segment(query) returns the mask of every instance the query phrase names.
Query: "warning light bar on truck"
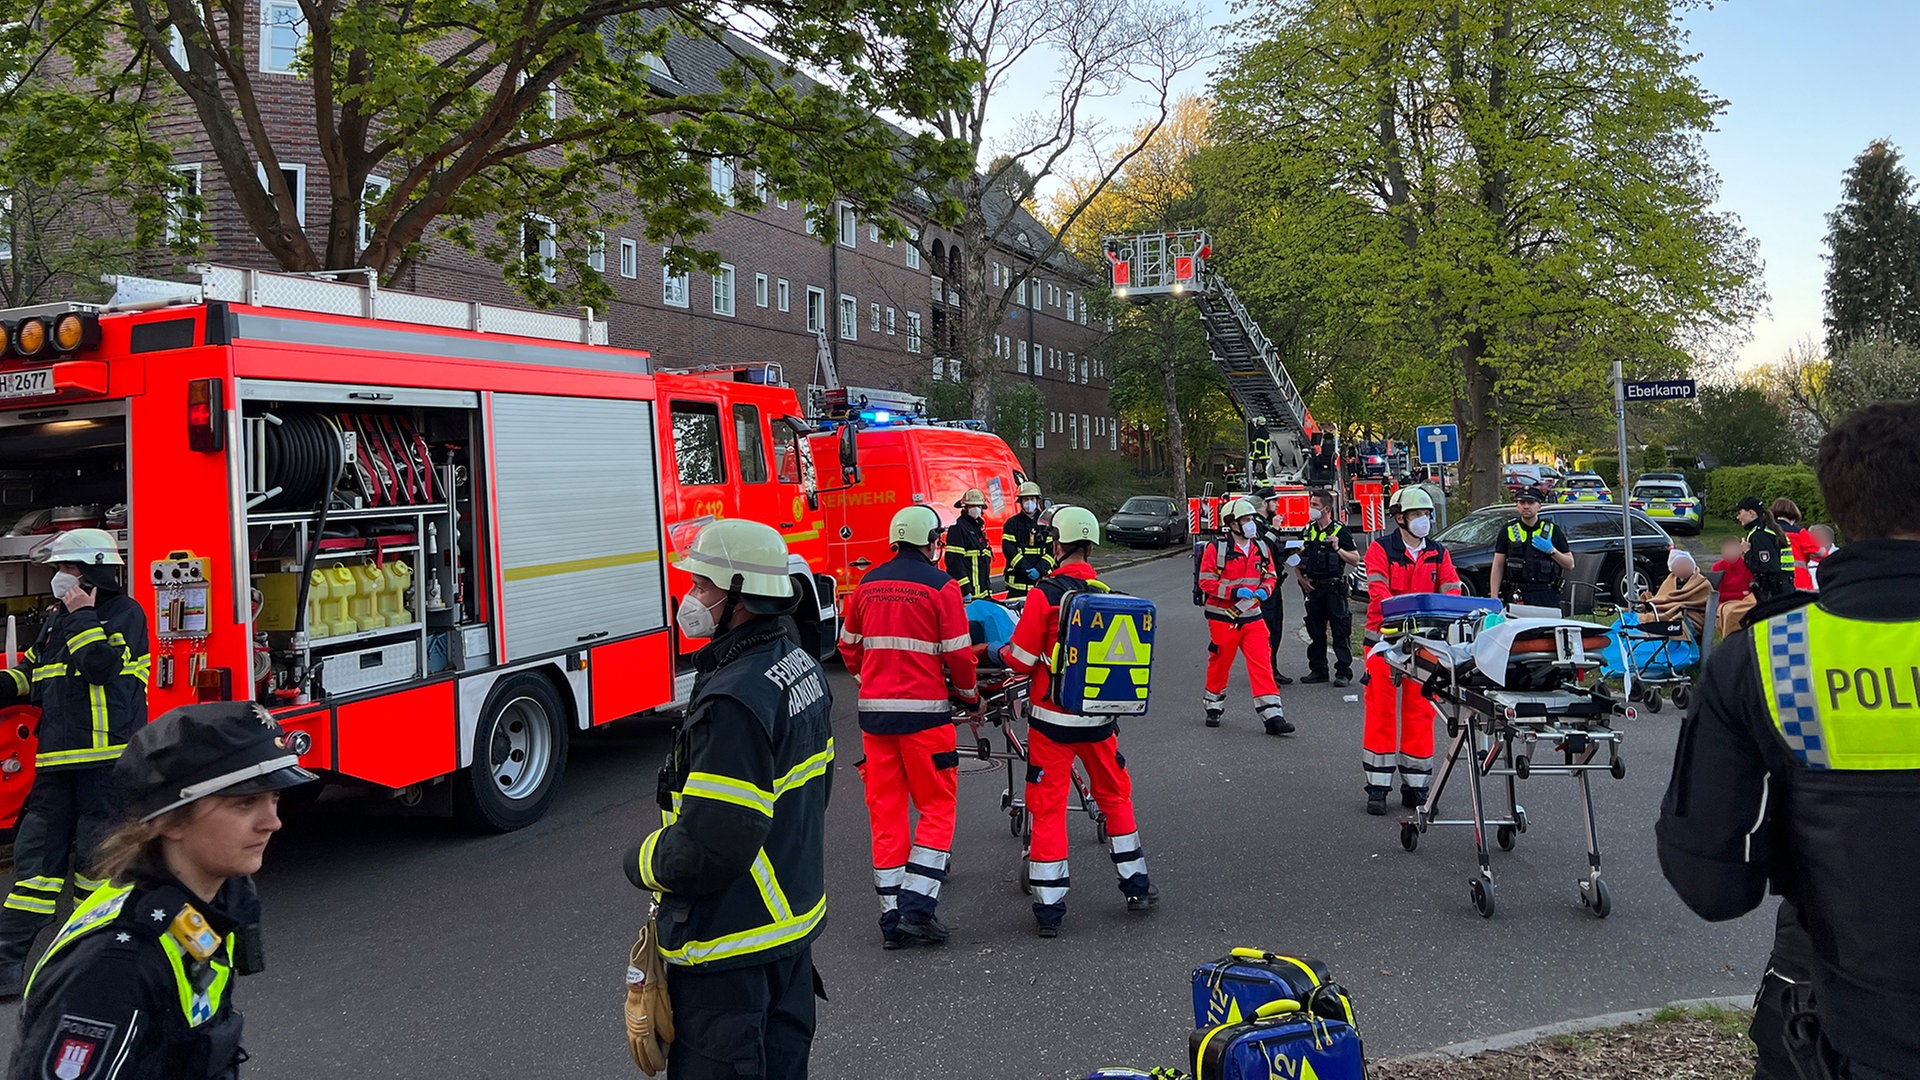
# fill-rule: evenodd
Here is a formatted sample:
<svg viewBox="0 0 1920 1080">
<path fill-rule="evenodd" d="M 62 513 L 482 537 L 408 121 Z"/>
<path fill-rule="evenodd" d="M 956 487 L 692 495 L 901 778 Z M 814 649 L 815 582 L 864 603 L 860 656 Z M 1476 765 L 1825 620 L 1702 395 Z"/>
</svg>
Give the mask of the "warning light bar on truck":
<svg viewBox="0 0 1920 1080">
<path fill-rule="evenodd" d="M 0 319 L 0 357 L 17 357 L 31 359 L 71 355 L 82 348 L 99 344 L 99 328 L 97 315 L 90 311 L 75 310 L 71 305 L 55 304 L 17 311 L 11 323 Z"/>
</svg>

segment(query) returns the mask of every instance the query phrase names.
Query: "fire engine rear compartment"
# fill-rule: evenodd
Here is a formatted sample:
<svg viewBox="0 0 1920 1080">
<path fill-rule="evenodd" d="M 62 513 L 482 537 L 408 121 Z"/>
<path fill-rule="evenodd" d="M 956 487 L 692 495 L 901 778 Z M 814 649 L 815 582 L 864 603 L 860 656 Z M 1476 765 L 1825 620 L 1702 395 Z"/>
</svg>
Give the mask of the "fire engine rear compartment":
<svg viewBox="0 0 1920 1080">
<path fill-rule="evenodd" d="M 115 401 L 81 405 L 36 407 L 0 412 L 0 597 L 5 613 L 16 617 L 19 645 L 23 650 L 37 638 L 46 608 L 53 603 L 50 587 L 51 568 L 33 561 L 32 553 L 65 528 L 102 527 L 114 532 L 124 555 L 128 548 L 128 471 L 127 426 L 124 403 Z"/>
</svg>

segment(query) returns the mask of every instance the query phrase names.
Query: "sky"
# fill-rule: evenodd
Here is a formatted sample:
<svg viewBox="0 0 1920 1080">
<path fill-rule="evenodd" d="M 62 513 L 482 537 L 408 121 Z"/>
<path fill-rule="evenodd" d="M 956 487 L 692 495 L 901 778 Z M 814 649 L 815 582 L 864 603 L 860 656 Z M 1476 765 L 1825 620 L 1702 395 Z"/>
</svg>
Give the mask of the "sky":
<svg viewBox="0 0 1920 1080">
<path fill-rule="evenodd" d="M 1693 69 L 1707 91 L 1729 103 L 1704 143 L 1708 161 L 1722 178 L 1720 208 L 1737 216 L 1758 245 L 1769 299 L 1735 361 L 1742 368 L 1775 361 L 1801 340 L 1822 338 L 1825 217 L 1839 201 L 1843 173 L 1873 138 L 1887 137 L 1902 150 L 1910 169 L 1920 174 L 1920 82 L 1914 78 L 1913 48 L 1920 39 L 1920 0 L 1724 0 L 1688 14 L 1689 50 L 1700 55 Z M 1225 0 L 1200 0 L 1211 25 L 1233 21 Z M 1212 71 L 1194 71 L 1182 80 L 1179 89 L 1205 95 Z M 1038 70 L 1015 86 L 1039 96 L 1048 73 Z M 1128 123 L 1139 115 L 1115 102 L 1114 119 Z M 1002 110 L 1000 128 L 1013 119 Z"/>
</svg>

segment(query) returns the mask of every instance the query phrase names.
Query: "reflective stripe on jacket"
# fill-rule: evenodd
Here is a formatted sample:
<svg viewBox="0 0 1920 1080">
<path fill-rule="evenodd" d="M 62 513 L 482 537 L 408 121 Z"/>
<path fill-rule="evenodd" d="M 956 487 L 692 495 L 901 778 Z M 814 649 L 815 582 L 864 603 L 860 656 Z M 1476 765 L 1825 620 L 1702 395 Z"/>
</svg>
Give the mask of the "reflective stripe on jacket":
<svg viewBox="0 0 1920 1080">
<path fill-rule="evenodd" d="M 1263 541 L 1242 538 L 1208 544 L 1202 554 L 1199 578 L 1206 618 L 1238 625 L 1263 618 L 1258 603 L 1250 611 L 1242 612 L 1236 608 L 1235 591 L 1242 588 L 1257 592 L 1264 589 L 1269 597 L 1277 590 L 1278 579 L 1272 553 Z"/>
<path fill-rule="evenodd" d="M 720 969 L 768 962 L 806 947 L 819 933 L 826 910 L 824 855 L 825 810 L 830 797 L 833 750 L 830 691 L 817 662 L 786 636 L 776 620 L 762 617 L 715 639 L 696 657 L 700 670 L 692 701 L 661 780 L 662 825 L 629 853 L 624 866 L 631 883 L 659 894 L 658 924 L 662 955 L 669 964 Z"/>
<path fill-rule="evenodd" d="M 22 654 L 21 666 L 5 671 L 6 681 L 0 683 L 7 697 L 33 700 L 42 710 L 37 732 L 37 767 L 52 768 L 107 765 L 115 761 L 135 730 L 147 720 L 147 689 L 151 668 L 146 615 L 138 603 L 117 590 L 99 588 L 94 606 L 69 612 L 63 610 L 49 619 L 37 642 Z"/>
<path fill-rule="evenodd" d="M 964 514 L 947 530 L 945 567 L 949 575 L 961 584 L 963 598 L 991 596 L 992 554 L 983 523 Z"/>
<path fill-rule="evenodd" d="M 860 680 L 859 720 L 862 730 L 877 734 L 907 734 L 951 723 L 949 689 L 963 701 L 976 701 L 976 661 L 959 584 L 915 549 L 907 546 L 891 560 L 867 574 L 850 598 L 838 645 L 848 672 Z"/>
<path fill-rule="evenodd" d="M 1038 570 L 1038 577 L 1044 577 L 1053 571 L 1051 534 L 1033 518 L 1023 512 L 1008 519 L 1003 527 L 1002 546 L 1005 567 L 1004 576 L 1009 596 L 1023 596 L 1033 583 L 1026 579 L 1026 570 Z"/>
</svg>

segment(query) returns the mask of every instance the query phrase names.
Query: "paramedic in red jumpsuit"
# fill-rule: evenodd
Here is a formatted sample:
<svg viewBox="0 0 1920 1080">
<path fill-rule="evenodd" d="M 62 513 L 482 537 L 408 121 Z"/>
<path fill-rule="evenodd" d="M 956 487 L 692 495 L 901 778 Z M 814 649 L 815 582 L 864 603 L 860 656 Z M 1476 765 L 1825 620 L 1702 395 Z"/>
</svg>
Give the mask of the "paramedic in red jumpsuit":
<svg viewBox="0 0 1920 1080">
<path fill-rule="evenodd" d="M 955 821 L 958 758 L 949 698 L 977 709 L 976 662 L 959 584 L 943 570 L 936 548 L 943 528 L 931 507 L 911 505 L 895 514 L 889 530 L 896 557 L 866 575 L 850 600 L 838 646 L 848 671 L 860 682 L 858 713 L 865 756 L 857 768 L 863 778 L 870 817 L 875 889 L 880 894 L 883 947 L 897 950 L 913 939 L 930 944 L 944 943 L 950 933 L 935 915 L 949 864 Z M 917 827 L 910 824 L 910 806 L 919 813 Z"/>
<path fill-rule="evenodd" d="M 1263 528 L 1259 509 L 1252 500 L 1240 499 L 1230 503 L 1221 511 L 1230 524 L 1227 539 L 1206 544 L 1201 557 L 1199 585 L 1211 639 L 1203 699 L 1206 727 L 1219 727 L 1225 710 L 1225 693 L 1236 653 L 1244 655 L 1255 707 L 1269 735 L 1286 735 L 1296 730 L 1286 719 L 1273 672 L 1270 633 L 1261 606 L 1279 587 L 1274 553 L 1259 536 Z"/>
<path fill-rule="evenodd" d="M 1054 571 L 1030 590 L 1012 638 L 1001 654 L 1009 667 L 1021 674 L 1032 673 L 1026 803 L 1033 824 L 1027 869 L 1039 937 L 1056 937 L 1066 911 L 1065 900 L 1069 888 L 1067 811 L 1075 758 L 1085 768 L 1095 802 L 1105 817 L 1111 856 L 1129 911 L 1146 911 L 1157 903 L 1158 893 L 1150 881 L 1135 818 L 1130 777 L 1117 747 L 1117 728 L 1112 718 L 1068 713 L 1055 698 L 1049 669 L 1059 640 L 1058 610 L 1069 591 L 1091 588 L 1104 590 L 1087 558 L 1099 535 L 1097 518 L 1083 507 L 1062 506 L 1050 511 Z"/>
<path fill-rule="evenodd" d="M 1363 763 L 1368 814 L 1384 815 L 1397 763 L 1404 807 L 1423 805 L 1431 782 L 1434 747 L 1434 713 L 1417 680 L 1405 679 L 1397 687 L 1386 661 L 1371 650 L 1382 639 L 1382 602 L 1393 596 L 1415 593 L 1462 593 L 1462 584 L 1446 549 L 1426 540 L 1434 522 L 1433 499 L 1420 488 L 1407 488 L 1395 493 L 1390 508 L 1398 529 L 1370 545 L 1365 556 L 1369 597 L 1365 633 L 1367 647 Z"/>
</svg>

